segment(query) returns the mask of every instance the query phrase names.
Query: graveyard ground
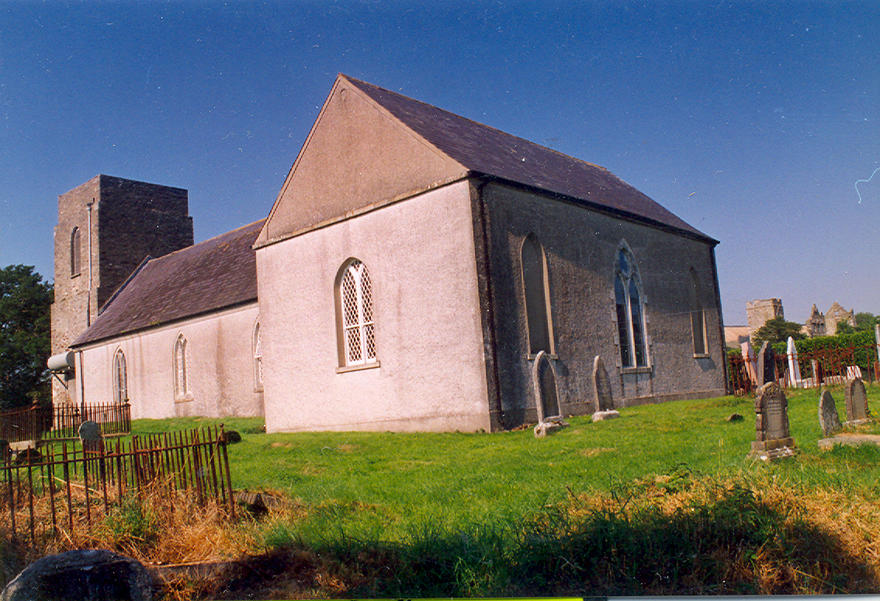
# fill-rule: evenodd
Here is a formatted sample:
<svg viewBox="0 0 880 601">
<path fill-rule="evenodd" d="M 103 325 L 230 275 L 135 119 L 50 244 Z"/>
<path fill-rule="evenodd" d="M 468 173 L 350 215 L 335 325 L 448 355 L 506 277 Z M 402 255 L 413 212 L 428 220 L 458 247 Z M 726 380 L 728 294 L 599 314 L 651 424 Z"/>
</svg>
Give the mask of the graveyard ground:
<svg viewBox="0 0 880 601">
<path fill-rule="evenodd" d="M 880 592 L 880 447 L 818 449 L 817 390 L 789 392 L 790 429 L 800 453 L 796 457 L 768 464 L 746 458 L 754 435 L 754 398 L 727 397 L 621 409 L 621 418 L 592 424 L 588 418 L 570 418 L 570 427 L 538 441 L 529 430 L 488 434 L 313 433 L 264 434 L 260 419 L 226 419 L 225 426 L 241 432 L 243 441 L 228 447 L 235 489 L 273 492 L 281 502 L 262 518 L 248 517 L 231 526 L 203 513 L 193 526 L 175 521 L 163 535 L 161 520 L 135 508 L 120 514 L 95 545 L 113 547 L 144 560 L 172 562 L 249 557 L 208 582 L 180 581 L 169 598 L 274 598 L 346 596 L 414 597 L 520 595 L 855 593 Z M 135 433 L 144 434 L 218 423 L 196 418 L 134 422 Z M 872 414 L 880 416 L 880 386 L 867 386 Z M 845 416 L 842 387 L 831 388 L 840 413 Z M 880 423 L 860 426 L 857 431 L 880 434 Z M 733 412 L 745 417 L 740 421 L 726 421 Z M 173 534 L 180 544 L 161 544 Z"/>
</svg>

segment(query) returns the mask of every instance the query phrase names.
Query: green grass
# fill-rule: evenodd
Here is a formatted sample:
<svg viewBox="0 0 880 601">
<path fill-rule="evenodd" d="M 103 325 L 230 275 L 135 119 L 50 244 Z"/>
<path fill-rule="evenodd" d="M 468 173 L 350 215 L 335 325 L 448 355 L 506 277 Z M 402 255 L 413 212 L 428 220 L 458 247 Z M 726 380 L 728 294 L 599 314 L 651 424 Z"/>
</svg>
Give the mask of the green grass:
<svg viewBox="0 0 880 601">
<path fill-rule="evenodd" d="M 243 442 L 228 447 L 234 488 L 279 491 L 305 507 L 304 517 L 295 522 L 273 525 L 264 535 L 271 546 L 294 540 L 314 545 L 343 540 L 390 542 L 410 541 L 426 532 L 463 532 L 489 528 L 499 529 L 534 518 L 573 495 L 607 493 L 625 489 L 628 483 L 655 474 L 667 474 L 684 465 L 688 471 L 720 477 L 729 474 L 781 479 L 791 486 L 880 493 L 880 447 L 819 451 L 816 442 L 822 436 L 817 417 L 818 391 L 812 390 L 788 393 L 791 432 L 801 453 L 796 458 L 767 465 L 746 458 L 754 435 L 754 399 L 729 397 L 622 408 L 621 418 L 592 424 L 588 418 L 570 418 L 571 426 L 547 438 L 536 440 L 530 430 L 495 433 L 322 433 L 262 434 L 260 419 L 211 419 L 136 420 L 133 433 L 149 433 L 223 423 L 242 434 Z M 880 387 L 868 386 L 872 414 L 880 415 Z M 844 414 L 842 387 L 832 389 L 840 414 Z M 735 411 L 746 419 L 730 423 L 724 419 Z M 880 432 L 880 426 L 868 426 L 865 431 Z"/>
</svg>

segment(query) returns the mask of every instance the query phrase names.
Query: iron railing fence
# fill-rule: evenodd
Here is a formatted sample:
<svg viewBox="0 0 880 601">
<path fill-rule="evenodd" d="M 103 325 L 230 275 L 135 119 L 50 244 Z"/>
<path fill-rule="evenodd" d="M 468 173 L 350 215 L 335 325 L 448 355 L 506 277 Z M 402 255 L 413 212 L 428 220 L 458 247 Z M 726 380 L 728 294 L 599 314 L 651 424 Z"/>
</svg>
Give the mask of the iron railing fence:
<svg viewBox="0 0 880 601">
<path fill-rule="evenodd" d="M 847 379 L 857 375 L 867 382 L 873 382 L 880 379 L 880 363 L 875 360 L 877 351 L 876 344 L 850 347 L 818 349 L 812 352 L 795 354 L 791 363 L 787 354 L 775 354 L 772 363 L 773 374 L 765 379 L 776 381 L 782 386 L 790 388 L 812 388 L 830 384 L 842 384 Z M 756 390 L 757 358 L 750 364 L 746 357 L 727 354 L 729 387 L 735 395 L 753 394 Z M 801 378 L 797 378 L 791 367 L 795 361 Z"/>
<path fill-rule="evenodd" d="M 69 535 L 77 528 L 89 528 L 126 498 L 134 495 L 142 499 L 148 495 L 166 502 L 170 511 L 174 512 L 174 499 L 180 494 L 191 495 L 200 506 L 212 499 L 233 517 L 235 512 L 225 438 L 221 427 L 144 436 L 133 435 L 130 440 L 100 440 L 83 444 L 62 442 L 15 454 L 5 450 L 0 458 L 0 525 L 12 539 L 27 533 L 32 543 L 39 537 Z"/>
<path fill-rule="evenodd" d="M 52 440 L 75 440 L 78 436 L 79 426 L 86 420 L 98 422 L 104 435 L 117 435 L 131 433 L 131 416 L 129 403 L 88 403 L 84 405 L 31 406 L 26 408 L 0 412 L 0 438 L 9 442 Z"/>
</svg>

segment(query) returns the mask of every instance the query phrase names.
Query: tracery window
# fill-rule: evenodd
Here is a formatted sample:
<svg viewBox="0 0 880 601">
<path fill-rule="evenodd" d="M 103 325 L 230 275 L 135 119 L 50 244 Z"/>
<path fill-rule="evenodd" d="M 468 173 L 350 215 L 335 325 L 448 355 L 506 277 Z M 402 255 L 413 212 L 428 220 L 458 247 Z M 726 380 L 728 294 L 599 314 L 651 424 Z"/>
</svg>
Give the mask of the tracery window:
<svg viewBox="0 0 880 601">
<path fill-rule="evenodd" d="M 694 355 L 703 355 L 707 354 L 708 344 L 706 334 L 705 312 L 702 306 L 699 283 L 696 273 L 693 267 L 690 270 L 690 287 L 689 291 L 690 299 L 690 312 Z"/>
<path fill-rule="evenodd" d="M 343 266 L 337 281 L 337 321 L 339 325 L 340 343 L 340 363 L 344 366 L 366 365 L 377 362 L 376 351 L 372 285 L 368 270 L 362 262 L 353 258 Z"/>
<path fill-rule="evenodd" d="M 645 329 L 644 308 L 644 300 L 638 270 L 631 252 L 624 244 L 618 251 L 615 271 L 614 290 L 619 344 L 622 367 L 647 367 L 649 363 Z"/>
<path fill-rule="evenodd" d="M 70 269 L 71 277 L 79 275 L 81 271 L 81 231 L 78 227 L 74 227 L 71 233 L 70 244 Z"/>
<path fill-rule="evenodd" d="M 550 306 L 547 263 L 544 250 L 534 234 L 530 233 L 524 240 L 521 249 L 521 264 L 528 337 L 529 355 L 535 355 L 542 350 L 551 355 L 555 353 Z"/>
<path fill-rule="evenodd" d="M 187 369 L 187 357 L 186 353 L 187 345 L 187 340 L 182 334 L 177 337 L 174 347 L 174 376 L 175 398 L 184 398 L 189 392 L 189 385 Z"/>
<path fill-rule="evenodd" d="M 127 373 L 125 356 L 121 348 L 116 350 L 113 362 L 113 387 L 114 401 L 119 404 L 128 402 L 127 383 Z"/>
<path fill-rule="evenodd" d="M 260 323 L 256 322 L 253 335 L 253 362 L 255 389 L 259 391 L 263 389 L 263 371 L 262 358 L 263 354 L 262 349 L 262 345 L 260 329 Z"/>
</svg>

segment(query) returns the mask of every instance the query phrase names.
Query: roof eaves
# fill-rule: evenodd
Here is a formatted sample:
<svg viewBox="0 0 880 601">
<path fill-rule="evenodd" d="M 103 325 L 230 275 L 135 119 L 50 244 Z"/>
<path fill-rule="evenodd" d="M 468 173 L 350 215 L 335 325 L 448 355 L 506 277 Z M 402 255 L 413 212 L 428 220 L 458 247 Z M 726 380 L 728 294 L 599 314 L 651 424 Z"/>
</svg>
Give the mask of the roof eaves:
<svg viewBox="0 0 880 601">
<path fill-rule="evenodd" d="M 144 326 L 137 327 L 127 330 L 118 331 L 110 334 L 80 341 L 79 338 L 72 343 L 69 348 L 75 349 L 106 342 L 113 339 L 132 335 L 169 326 L 221 311 L 226 311 L 234 309 L 257 302 L 257 298 L 251 298 L 223 306 L 210 309 L 196 313 L 160 322 L 154 322 Z"/>
<path fill-rule="evenodd" d="M 507 185 L 555 197 L 561 200 L 575 204 L 598 212 L 615 216 L 687 237 L 709 243 L 713 246 L 719 245 L 719 241 L 696 230 L 689 230 L 673 226 L 641 215 L 591 201 L 578 197 L 561 193 L 500 176 L 475 170 L 470 170 L 468 175 L 485 180 L 494 181 Z"/>
</svg>

